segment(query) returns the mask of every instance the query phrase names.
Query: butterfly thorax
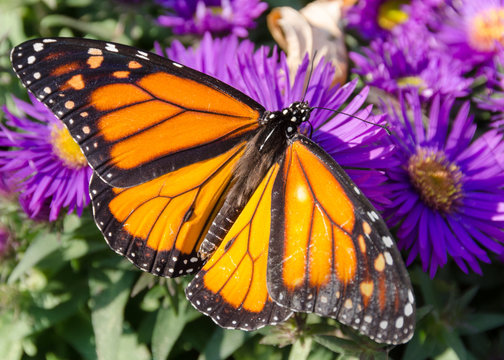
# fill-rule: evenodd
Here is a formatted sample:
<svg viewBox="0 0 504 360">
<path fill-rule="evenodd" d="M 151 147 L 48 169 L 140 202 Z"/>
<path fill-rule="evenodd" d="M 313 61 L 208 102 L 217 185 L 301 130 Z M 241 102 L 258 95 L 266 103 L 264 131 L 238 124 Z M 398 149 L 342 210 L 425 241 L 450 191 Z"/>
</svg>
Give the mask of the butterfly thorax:
<svg viewBox="0 0 504 360">
<path fill-rule="evenodd" d="M 274 125 L 274 129 L 281 127 L 283 128 L 287 137 L 290 138 L 296 134 L 298 126 L 304 122 L 309 120 L 310 114 L 312 109 L 309 107 L 308 102 L 303 101 L 301 102 L 293 102 L 290 106 L 279 111 L 269 112 L 267 110 L 260 121 L 262 125 L 270 124 Z"/>
</svg>

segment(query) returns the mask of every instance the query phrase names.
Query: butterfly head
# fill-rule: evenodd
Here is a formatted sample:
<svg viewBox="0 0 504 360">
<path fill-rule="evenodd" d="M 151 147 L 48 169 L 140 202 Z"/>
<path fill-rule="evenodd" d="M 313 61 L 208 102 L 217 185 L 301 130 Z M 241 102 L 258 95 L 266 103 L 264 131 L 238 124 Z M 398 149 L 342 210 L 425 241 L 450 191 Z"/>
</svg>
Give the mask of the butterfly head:
<svg viewBox="0 0 504 360">
<path fill-rule="evenodd" d="M 290 137 L 297 133 L 297 127 L 304 122 L 308 121 L 311 113 L 312 109 L 307 102 L 303 101 L 293 102 L 290 106 L 278 111 L 272 112 L 268 112 L 265 117 L 264 120 L 265 123 L 270 123 L 281 124 L 285 125 L 285 131 L 287 136 Z"/>
</svg>

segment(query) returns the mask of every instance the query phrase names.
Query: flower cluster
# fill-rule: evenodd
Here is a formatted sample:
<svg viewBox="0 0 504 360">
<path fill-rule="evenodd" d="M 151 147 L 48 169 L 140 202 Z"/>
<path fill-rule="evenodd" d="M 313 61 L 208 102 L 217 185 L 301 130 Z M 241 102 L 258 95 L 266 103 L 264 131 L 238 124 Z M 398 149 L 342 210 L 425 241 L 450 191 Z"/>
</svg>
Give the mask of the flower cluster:
<svg viewBox="0 0 504 360">
<path fill-rule="evenodd" d="M 0 173 L 5 177 L 2 181 L 7 189 L 20 192 L 19 199 L 21 206 L 31 218 L 45 220 L 56 220 L 62 208 L 67 208 L 70 212 L 75 210 L 80 214 L 89 202 L 88 184 L 92 171 L 78 146 L 60 120 L 34 97 L 30 95 L 32 104 L 14 98 L 16 108 L 28 116 L 17 116 L 4 106 L 3 110 L 8 122 L 0 127 L 0 149 L 6 149 L 0 151 Z"/>
<path fill-rule="evenodd" d="M 258 0 L 193 0 L 189 1 L 183 0 L 158 0 L 158 2 L 170 11 L 166 14 L 161 16 L 157 19 L 160 25 L 172 28 L 174 33 L 179 34 L 193 34 L 202 36 L 206 32 L 210 32 L 216 35 L 222 35 L 233 34 L 242 37 L 248 36 L 248 29 L 255 27 L 254 20 L 262 14 L 267 8 L 267 4 Z"/>
<path fill-rule="evenodd" d="M 350 55 L 355 65 L 353 71 L 361 76 L 366 83 L 381 89 L 390 95 L 389 99 L 400 98 L 399 107 L 389 100 L 383 108 L 393 133 L 390 140 L 396 150 L 393 157 L 399 165 L 386 171 L 387 181 L 381 188 L 391 201 L 385 208 L 384 212 L 390 226 L 395 229 L 399 247 L 409 251 L 408 263 L 419 257 L 424 269 L 433 277 L 438 268 L 446 264 L 449 255 L 463 271 L 481 272 L 479 262 L 491 262 L 488 252 L 503 253 L 504 207 L 504 147 L 501 134 L 497 130 L 477 131 L 477 119 L 469 115 L 469 103 L 456 100 L 465 96 L 481 109 L 493 112 L 492 127 L 502 127 L 503 89 L 504 1 L 494 0 L 445 2 L 441 1 L 416 1 L 368 0 L 361 2 L 350 11 L 347 19 L 350 26 L 371 43 Z M 486 86 L 483 92 L 475 92 L 476 80 Z"/>
<path fill-rule="evenodd" d="M 430 98 L 438 94 L 459 97 L 468 96 L 476 76 L 484 72 L 487 78 L 495 78 L 498 66 L 496 59 L 504 42 L 503 28 L 504 16 L 504 2 L 497 0 L 444 2 L 435 0 L 406 2 L 387 0 L 361 1 L 359 6 L 350 11 L 349 24 L 363 36 L 371 41 L 369 48 L 364 48 L 361 53 L 352 52 L 351 57 L 356 66 L 353 71 L 365 77 L 368 83 L 394 94 L 405 88 L 416 88 L 424 98 Z M 402 20 L 391 21 L 390 18 Z"/>
<path fill-rule="evenodd" d="M 438 267 L 447 263 L 447 253 L 467 273 L 467 264 L 474 272 L 482 273 L 477 261 L 491 262 L 485 250 L 501 253 L 504 249 L 502 243 L 502 230 L 504 226 L 504 161 L 504 143 L 497 131 L 491 130 L 475 139 L 476 126 L 469 112 L 469 103 L 464 103 L 454 118 L 450 116 L 454 100 L 446 99 L 441 103 L 439 95 L 433 100 L 427 120 L 424 119 L 418 94 L 406 94 L 407 100 L 402 99 L 400 114 L 391 110 L 389 118 L 395 135 L 390 138 L 398 150 L 393 155 L 401 165 L 387 170 L 388 183 L 382 188 L 389 193 L 392 201 L 385 212 L 391 226 L 396 226 L 400 248 L 409 249 L 408 263 L 419 255 L 424 268 L 433 277 Z"/>
</svg>

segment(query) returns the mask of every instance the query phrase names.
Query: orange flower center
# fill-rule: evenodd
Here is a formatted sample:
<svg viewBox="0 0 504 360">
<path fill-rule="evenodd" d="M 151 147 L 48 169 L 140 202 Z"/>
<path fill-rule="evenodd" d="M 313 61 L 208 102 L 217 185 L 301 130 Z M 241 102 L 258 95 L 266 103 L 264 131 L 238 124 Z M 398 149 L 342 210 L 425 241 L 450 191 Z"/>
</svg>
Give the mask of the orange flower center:
<svg viewBox="0 0 504 360">
<path fill-rule="evenodd" d="M 75 169 L 79 169 L 83 167 L 87 166 L 87 161 L 78 145 L 75 141 L 71 136 L 67 128 L 63 126 L 59 126 L 55 124 L 52 126 L 51 133 L 51 138 L 50 140 L 53 148 L 53 152 L 60 158 L 67 167 Z"/>
<path fill-rule="evenodd" d="M 406 0 L 389 0 L 380 5 L 378 12 L 378 25 L 384 29 L 390 31 L 396 26 L 405 22 L 408 20 L 409 16 L 406 12 L 401 9 L 403 4 L 409 4 L 410 1 Z"/>
<path fill-rule="evenodd" d="M 469 38 L 469 42 L 472 47 L 478 50 L 488 52 L 495 51 L 497 48 L 497 44 L 504 45 L 504 8 L 500 7 L 495 8 L 489 8 L 475 14 L 470 24 Z"/>
<path fill-rule="evenodd" d="M 427 151 L 423 149 L 419 149 L 416 154 L 410 157 L 407 169 L 410 177 L 411 182 L 420 195 L 422 201 L 435 210 L 443 212 L 450 212 L 462 197 L 461 184 L 462 174 L 458 166 L 446 160 L 445 155 L 439 152 Z"/>
</svg>

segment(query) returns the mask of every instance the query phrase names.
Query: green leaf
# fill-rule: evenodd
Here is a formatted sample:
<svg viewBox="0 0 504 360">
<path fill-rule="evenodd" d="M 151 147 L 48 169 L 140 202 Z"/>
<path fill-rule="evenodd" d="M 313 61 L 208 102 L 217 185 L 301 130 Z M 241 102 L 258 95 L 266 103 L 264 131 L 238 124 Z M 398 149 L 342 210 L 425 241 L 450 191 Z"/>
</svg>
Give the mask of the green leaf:
<svg viewBox="0 0 504 360">
<path fill-rule="evenodd" d="M 79 309 L 85 302 L 87 298 L 87 289 L 74 289 L 71 299 L 56 306 L 50 309 L 46 309 L 38 307 L 34 307 L 30 309 L 30 314 L 33 318 L 32 331 L 41 331 L 51 327 L 60 322 L 77 313 Z"/>
<path fill-rule="evenodd" d="M 158 310 L 152 337 L 152 352 L 154 360 L 163 360 L 167 358 L 185 326 L 189 322 L 200 315 L 192 308 L 188 305 L 189 303 L 185 300 L 178 302 L 179 306 L 178 309 L 172 306 L 162 307 Z M 183 297 L 183 294 L 179 294 L 179 297 Z"/>
<path fill-rule="evenodd" d="M 313 337 L 316 342 L 324 346 L 335 353 L 344 354 L 347 352 L 354 352 L 359 351 L 355 343 L 351 341 L 332 336 L 317 335 Z"/>
<path fill-rule="evenodd" d="M 40 23 L 40 28 L 63 27 L 67 27 L 101 39 L 108 39 L 125 44 L 130 44 L 131 40 L 123 34 L 118 34 L 116 30 L 118 25 L 116 20 L 112 19 L 106 19 L 102 21 L 91 22 L 79 20 L 65 15 L 56 14 L 45 16 Z"/>
<path fill-rule="evenodd" d="M 74 347 L 85 360 L 97 360 L 97 356 L 93 329 L 89 320 L 80 316 L 76 316 L 69 319 L 65 325 L 58 332 L 59 335 Z"/>
<path fill-rule="evenodd" d="M 132 297 L 134 297 L 140 293 L 142 291 L 146 289 L 152 288 L 155 283 L 154 279 L 155 277 L 148 273 L 142 273 L 138 279 L 133 287 L 131 294 Z"/>
<path fill-rule="evenodd" d="M 63 227 L 64 233 L 73 233 L 81 226 L 82 222 L 81 218 L 75 214 L 69 214 L 63 218 Z"/>
<path fill-rule="evenodd" d="M 497 328 L 504 326 L 504 314 L 498 313 L 478 313 L 476 314 L 470 314 L 465 317 L 463 325 L 459 327 L 459 331 L 461 335 L 471 335 L 481 333 Z"/>
<path fill-rule="evenodd" d="M 16 341 L 6 342 L 0 341 L 0 354 L 2 354 L 2 359 L 5 360 L 21 360 L 23 355 L 23 350 L 22 343 L 21 339 Z"/>
<path fill-rule="evenodd" d="M 289 360 L 303 360 L 307 359 L 311 349 L 312 345 L 312 341 L 313 341 L 311 337 L 306 337 L 302 339 L 297 339 L 292 346 L 291 349 L 289 356 Z"/>
<path fill-rule="evenodd" d="M 0 4 L 0 19 L 2 26 L 0 29 L 0 38 L 4 38 L 6 36 L 16 45 L 26 39 L 23 27 L 22 15 L 24 9 L 17 2 L 11 1 L 2 1 Z"/>
<path fill-rule="evenodd" d="M 187 321 L 182 313 L 176 314 L 174 310 L 170 307 L 167 308 L 160 308 L 158 311 L 153 332 L 152 341 L 152 352 L 154 360 L 163 360 L 167 358 L 174 345 L 181 333 Z"/>
<path fill-rule="evenodd" d="M 8 284 L 12 284 L 28 271 L 41 261 L 43 259 L 56 251 L 62 246 L 56 234 L 53 234 L 44 232 L 37 235 L 32 242 L 24 254 L 24 256 L 12 272 L 8 280 Z"/>
<path fill-rule="evenodd" d="M 91 294 L 90 306 L 92 323 L 96 340 L 97 355 L 99 360 L 116 360 L 118 357 L 118 348 L 123 326 L 124 309 L 128 299 L 135 276 L 133 272 L 114 269 L 104 269 L 94 269 L 90 270 L 89 286 Z"/>
<path fill-rule="evenodd" d="M 468 360 L 467 351 L 462 341 L 459 337 L 457 333 L 453 331 L 448 330 L 444 332 L 443 336 L 448 346 L 457 354 L 458 360 Z"/>
<path fill-rule="evenodd" d="M 479 289 L 479 287 L 478 286 L 474 286 L 471 288 L 462 295 L 458 300 L 458 305 L 462 308 L 466 308 L 471 302 L 477 294 Z"/>
<path fill-rule="evenodd" d="M 431 355 L 431 351 L 422 343 L 421 338 L 418 331 L 411 340 L 407 344 L 405 352 L 403 359 L 412 360 L 422 360 L 426 359 Z"/>
<path fill-rule="evenodd" d="M 440 355 L 435 357 L 435 360 L 460 360 L 456 353 L 453 349 L 449 348 L 447 350 Z"/>
<path fill-rule="evenodd" d="M 428 275 L 423 272 L 418 266 L 413 272 L 412 275 L 416 281 L 413 282 L 417 283 L 420 287 L 422 296 L 424 299 L 426 304 L 428 304 L 436 308 L 440 308 L 442 303 L 439 298 L 438 293 L 434 286 L 434 281 L 431 280 Z"/>
<path fill-rule="evenodd" d="M 254 335 L 253 333 L 237 330 L 228 330 L 220 328 L 216 328 L 216 329 L 207 343 L 203 352 L 199 357 L 198 360 L 215 360 L 224 359 L 228 357 L 232 354 Z"/>
<path fill-rule="evenodd" d="M 120 338 L 119 346 L 118 359 L 150 360 L 151 358 L 150 352 L 145 344 L 139 344 L 137 334 L 127 327 Z"/>
<path fill-rule="evenodd" d="M 22 313 L 15 315 L 11 312 L 0 313 L 0 354 L 2 355 L 2 359 L 9 360 L 14 360 L 21 359 L 23 352 L 23 339 L 31 334 L 32 334 L 32 323 L 30 318 L 24 313 Z"/>
</svg>

